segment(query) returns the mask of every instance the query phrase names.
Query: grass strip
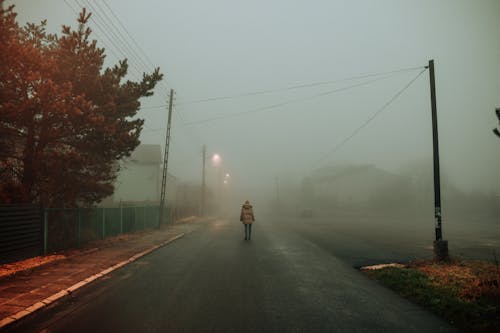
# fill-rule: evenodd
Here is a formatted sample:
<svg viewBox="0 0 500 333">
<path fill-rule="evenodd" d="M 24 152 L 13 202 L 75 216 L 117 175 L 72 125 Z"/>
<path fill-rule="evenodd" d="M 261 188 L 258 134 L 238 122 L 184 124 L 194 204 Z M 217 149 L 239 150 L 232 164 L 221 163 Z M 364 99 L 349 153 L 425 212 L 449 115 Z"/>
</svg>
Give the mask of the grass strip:
<svg viewBox="0 0 500 333">
<path fill-rule="evenodd" d="M 468 332 L 500 332 L 500 304 L 498 280 L 498 270 L 492 280 L 491 274 L 487 275 L 489 280 L 478 282 L 474 278 L 484 273 L 484 264 L 479 265 L 473 264 L 456 264 L 439 264 L 428 262 L 421 262 L 404 268 L 388 267 L 376 270 L 365 270 L 365 274 L 377 280 L 400 295 L 428 309 L 462 330 Z M 467 279 L 463 276 L 473 276 Z M 471 272 L 478 273 L 478 275 L 471 274 Z M 479 271 L 473 269 L 479 267 Z M 454 265 L 452 269 L 450 265 Z"/>
</svg>

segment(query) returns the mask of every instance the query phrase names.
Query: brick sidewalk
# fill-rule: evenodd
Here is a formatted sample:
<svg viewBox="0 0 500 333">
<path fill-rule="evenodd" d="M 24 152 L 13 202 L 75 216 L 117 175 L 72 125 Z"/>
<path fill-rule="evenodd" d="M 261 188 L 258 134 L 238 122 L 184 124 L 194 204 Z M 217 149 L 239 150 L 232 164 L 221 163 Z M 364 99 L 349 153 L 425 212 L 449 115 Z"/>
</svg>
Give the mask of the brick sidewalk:
<svg viewBox="0 0 500 333">
<path fill-rule="evenodd" d="M 127 264 L 152 251 L 194 230 L 199 224 L 192 220 L 185 223 L 179 223 L 157 230 L 132 234 L 112 240 L 105 240 L 95 243 L 98 247 L 77 252 L 68 258 L 28 271 L 0 281 L 0 329 L 66 295 L 84 285 L 122 266 Z"/>
</svg>

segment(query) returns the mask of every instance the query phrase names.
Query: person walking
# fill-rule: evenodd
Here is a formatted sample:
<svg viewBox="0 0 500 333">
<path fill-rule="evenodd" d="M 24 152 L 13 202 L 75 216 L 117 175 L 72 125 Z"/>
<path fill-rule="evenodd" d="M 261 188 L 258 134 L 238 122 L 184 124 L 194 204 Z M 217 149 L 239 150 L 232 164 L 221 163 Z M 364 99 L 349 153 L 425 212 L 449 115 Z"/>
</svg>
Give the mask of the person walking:
<svg viewBox="0 0 500 333">
<path fill-rule="evenodd" d="M 240 216 L 240 220 L 243 224 L 245 229 L 245 240 L 250 240 L 251 238 L 251 234 L 252 224 L 255 220 L 254 214 L 253 212 L 253 208 L 249 201 L 250 200 L 246 200 L 244 204 L 242 206 Z"/>
</svg>

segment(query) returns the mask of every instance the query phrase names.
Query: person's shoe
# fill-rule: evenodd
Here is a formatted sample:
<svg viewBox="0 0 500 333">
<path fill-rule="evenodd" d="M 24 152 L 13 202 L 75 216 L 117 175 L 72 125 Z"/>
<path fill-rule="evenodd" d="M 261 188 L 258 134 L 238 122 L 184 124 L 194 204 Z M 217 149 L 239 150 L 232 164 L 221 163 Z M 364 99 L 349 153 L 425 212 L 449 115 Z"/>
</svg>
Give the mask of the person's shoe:
<svg viewBox="0 0 500 333">
<path fill-rule="evenodd" d="M 244 239 L 245 240 L 247 240 L 246 236 Z"/>
</svg>

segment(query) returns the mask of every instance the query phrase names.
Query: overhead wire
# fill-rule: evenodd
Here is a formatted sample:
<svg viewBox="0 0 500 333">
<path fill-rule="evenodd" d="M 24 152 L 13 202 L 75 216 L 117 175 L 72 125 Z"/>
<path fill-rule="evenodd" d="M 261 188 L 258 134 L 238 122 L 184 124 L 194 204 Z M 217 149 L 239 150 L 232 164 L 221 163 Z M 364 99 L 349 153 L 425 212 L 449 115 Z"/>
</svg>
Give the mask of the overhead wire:
<svg viewBox="0 0 500 333">
<path fill-rule="evenodd" d="M 93 6 L 91 2 L 87 0 L 74 0 L 75 4 L 80 7 L 88 6 L 92 13 L 91 20 L 97 29 L 92 32 L 100 39 L 103 44 L 115 57 L 118 60 L 125 58 L 129 58 L 129 66 L 141 77 L 146 72 L 150 71 L 150 69 L 127 40 L 123 34 L 113 22 L 110 17 L 96 1 L 95 4 L 97 8 Z M 145 54 L 135 40 L 124 26 L 122 22 L 114 12 L 109 5 L 105 4 L 111 11 L 113 16 L 124 29 L 129 37 L 133 40 L 134 44 Z M 174 117 L 179 119 L 181 123 L 184 123 L 184 119 L 180 113 L 175 112 Z M 160 94 L 167 100 L 169 99 L 169 95 L 164 90 L 160 90 Z M 64 0 L 67 6 L 78 16 L 78 12 L 65 0 Z M 104 40 L 96 30 L 100 30 L 107 37 Z M 116 54 L 116 51 L 120 53 L 121 57 Z M 160 84 L 164 82 L 161 80 Z M 107 35 L 110 34 L 111 38 Z M 167 104 L 162 107 L 168 106 Z"/>
<path fill-rule="evenodd" d="M 95 27 L 93 33 L 111 54 L 118 60 L 126 58 L 128 59 L 129 66 L 140 79 L 142 79 L 142 75 L 147 72 L 153 71 L 155 67 L 146 53 L 132 35 L 115 12 L 106 1 L 102 1 L 107 9 L 135 46 L 133 46 L 123 34 L 106 11 L 98 2 L 94 2 L 95 8 L 90 1 L 84 0 L 73 0 L 76 6 L 82 8 L 86 5 L 92 12 L 91 20 Z M 158 84 L 164 88 L 159 90 L 159 95 L 163 97 L 165 101 L 169 100 L 170 89 L 164 81 L 160 81 Z M 182 125 L 186 122 L 182 111 L 176 109 L 173 115 Z M 193 138 L 200 141 L 199 146 L 201 146 L 201 138 L 190 128 L 186 129 L 193 134 L 188 136 L 191 143 Z M 143 132 L 154 132 L 164 130 L 166 127 L 155 129 L 144 124 Z M 65 0 L 67 6 L 78 16 L 79 12 Z M 166 108 L 169 104 L 164 104 L 160 108 Z M 136 50 L 140 50 L 142 57 Z M 143 55 L 146 60 L 147 61 L 143 61 Z"/>
<path fill-rule="evenodd" d="M 100 18 L 98 23 L 97 19 L 98 15 L 90 15 L 90 20 L 94 23 L 95 27 L 99 29 L 104 35 L 109 43 L 108 45 L 111 44 L 115 49 L 115 50 L 121 54 L 123 58 L 129 58 L 124 50 L 119 46 L 117 44 L 114 39 L 109 37 L 108 35 L 108 31 L 101 26 L 101 23 Z M 137 68 L 133 62 L 130 62 L 130 69 L 131 67 L 135 71 L 139 78 L 143 75 L 142 74 L 141 71 Z M 73 0 L 78 6 L 84 8 L 84 1 L 86 1 L 87 0 L 82 0 L 82 3 L 80 3 L 80 0 Z M 100 41 L 104 42 L 104 39 Z"/>
<path fill-rule="evenodd" d="M 327 85 L 346 81 L 350 81 L 377 76 L 392 74 L 403 72 L 416 70 L 424 68 L 424 66 L 419 66 L 417 67 L 413 67 L 390 71 L 375 73 L 354 76 L 335 80 L 314 82 L 312 83 L 303 84 L 274 89 L 263 90 L 219 97 L 213 97 L 189 101 L 176 104 L 179 106 L 183 106 L 193 104 L 217 101 L 223 100 L 234 99 L 242 97 L 256 96 L 258 95 L 269 94 L 291 90 L 314 87 L 316 86 Z M 163 105 L 158 105 L 143 107 L 145 109 L 152 109 L 163 108 L 169 105 L 167 104 L 161 104 Z"/>
<path fill-rule="evenodd" d="M 123 42 L 131 52 L 136 59 L 144 68 L 148 69 L 148 65 L 143 59 L 135 50 L 130 44 L 121 32 L 119 28 L 115 25 L 113 21 L 99 3 L 99 1 L 95 1 L 96 6 L 97 6 L 100 11 L 105 17 L 107 21 L 111 24 L 122 40 Z M 150 67 L 154 68 L 154 65 Z"/>
<path fill-rule="evenodd" d="M 106 0 L 102 0 L 102 1 L 107 8 L 111 13 L 121 27 L 132 41 L 137 49 L 142 53 L 145 58 L 149 63 L 149 64 L 153 69 L 155 67 L 147 54 L 137 42 L 134 37 L 130 34 L 128 30 L 116 14 L 112 8 L 108 5 Z"/>
<path fill-rule="evenodd" d="M 263 90 L 239 94 L 199 99 L 176 104 L 180 106 L 246 97 L 281 92 L 285 91 L 326 85 L 353 80 L 358 80 L 373 77 L 379 77 L 371 80 L 313 95 L 305 98 L 295 99 L 233 114 L 225 115 L 197 121 L 186 122 L 181 113 L 175 112 L 174 114 L 179 117 L 184 126 L 204 123 L 222 119 L 240 116 L 252 113 L 261 112 L 275 109 L 286 105 L 327 95 L 357 87 L 387 78 L 377 76 L 387 75 L 421 69 L 421 71 L 370 117 L 358 127 L 348 136 L 340 142 L 324 156 L 318 160 L 316 164 L 322 162 L 336 152 L 383 112 L 405 91 L 415 82 L 426 69 L 426 66 L 420 66 L 384 72 L 365 74 L 337 80 L 315 82 L 306 84 L 296 85 L 278 89 Z M 125 58 L 133 58 L 133 62 L 130 63 L 131 67 L 140 75 L 149 70 L 148 66 L 141 57 L 134 50 L 123 35 L 100 5 L 96 1 L 96 5 L 107 19 L 102 18 L 96 9 L 91 3 L 86 0 L 81 0 L 94 10 L 95 17 L 99 19 L 99 24 L 91 15 L 91 19 L 99 30 L 105 34 L 108 41 L 114 48 L 107 47 L 112 54 L 118 59 L 116 52 L 118 52 Z M 105 5 L 139 51 L 141 52 L 152 68 L 154 68 L 150 59 L 126 28 L 122 22 L 110 6 L 103 0 L 104 5 Z M 167 107 L 168 104 L 155 106 L 143 107 L 145 109 L 151 109 Z M 145 125 L 148 131 L 158 131 L 166 129 L 164 128 L 151 128 Z M 93 31 L 105 46 L 109 46 L 99 34 Z M 113 39 L 106 35 L 109 31 L 120 44 L 118 46 Z M 78 14 L 72 6 L 65 0 L 67 6 L 76 14 Z M 159 93 L 168 99 L 168 95 L 163 90 Z M 78 6 L 83 7 L 78 0 L 73 0 Z M 138 67 L 144 68 L 147 70 L 142 72 Z M 159 83 L 169 88 L 163 81 Z M 108 31 L 102 28 L 101 24 L 106 27 Z M 106 20 L 110 22 L 111 26 L 106 23 Z M 128 53 L 133 56 L 127 56 Z"/>
<path fill-rule="evenodd" d="M 112 41 L 113 46 L 119 50 L 123 57 L 128 58 L 130 64 L 139 74 L 141 78 L 144 73 L 154 70 L 153 64 L 151 69 L 136 51 L 134 47 L 129 43 L 127 39 L 103 8 L 99 4 L 98 2 L 94 2 L 97 7 L 96 9 L 89 0 L 82 0 L 92 11 L 97 20 L 92 20 L 100 30 L 103 31 L 103 25 L 106 30 L 106 34 L 111 34 L 113 38 Z M 111 9 L 113 17 L 117 18 L 120 26 L 124 27 L 123 23 L 119 20 L 117 15 Z M 168 99 L 168 94 L 164 91 L 160 89 L 160 95 L 163 95 L 164 98 Z M 131 36 L 129 32 L 125 29 L 128 36 Z M 134 43 L 140 48 L 135 40 Z M 79 7 L 83 5 L 78 2 Z M 111 8 L 108 4 L 106 8 Z M 160 84 L 164 83 L 160 80 Z"/>
<path fill-rule="evenodd" d="M 130 60 L 129 63 L 139 73 L 143 75 L 147 72 L 152 71 L 154 68 L 149 58 L 136 41 L 111 7 L 106 2 L 105 4 L 106 8 L 111 12 L 110 16 L 103 7 L 97 2 L 95 2 L 96 7 L 95 8 L 89 0 L 83 0 L 81 1 L 90 8 L 96 19 L 91 18 L 99 30 L 103 31 L 103 27 L 111 34 L 113 39 L 117 43 L 112 43 L 115 49 L 118 49 L 122 55 Z M 113 21 L 111 14 L 129 37 L 135 45 L 135 49 Z M 174 112 L 174 117 L 180 121 L 182 125 L 185 121 L 185 120 L 181 112 Z M 169 100 L 169 93 L 162 89 L 158 92 L 165 100 Z M 138 48 L 146 57 L 151 66 L 151 69 L 149 66 L 136 51 Z M 158 83 L 168 89 L 168 87 L 162 80 Z M 77 1 L 77 5 L 81 6 L 83 5 Z M 169 106 L 166 103 L 163 107 Z"/>
<path fill-rule="evenodd" d="M 102 1 L 116 21 L 127 35 L 134 45 L 135 47 L 134 49 L 127 41 L 127 43 L 132 51 L 136 49 L 140 51 L 151 68 L 154 69 L 155 67 L 147 54 L 132 35 L 123 23 L 122 21 L 109 4 L 104 0 Z M 181 111 L 177 113 L 182 123 L 186 122 Z M 169 88 L 168 86 L 164 81 L 160 81 L 159 85 L 162 85 L 168 92 Z M 148 66 L 142 59 L 144 58 L 137 54 L 136 55 L 141 61 L 146 69 Z M 161 93 L 168 101 L 168 95 L 163 91 Z M 96 1 L 96 5 L 105 13 L 105 11 Z M 114 21 L 108 17 L 111 23 Z M 122 39 L 127 40 L 123 36 L 122 34 Z M 119 29 L 115 27 L 118 32 Z M 165 106 L 169 106 L 166 103 Z"/>
<path fill-rule="evenodd" d="M 337 151 L 348 142 L 355 136 L 364 128 L 376 118 L 384 111 L 413 84 L 427 69 L 425 66 L 424 69 L 421 71 L 405 85 L 394 95 L 375 112 L 364 122 L 358 127 L 348 136 L 341 141 L 332 149 L 326 154 L 314 163 L 315 168 L 319 166 L 323 162 Z"/>
<path fill-rule="evenodd" d="M 98 1 L 95 1 L 95 5 L 101 10 L 96 9 L 90 0 L 81 0 L 89 6 L 95 16 L 112 36 L 115 41 L 121 46 L 128 56 L 127 58 L 134 62 L 136 67 L 145 72 L 147 68 L 141 58 L 137 57 L 134 51 L 123 37 L 121 33 L 116 27 L 105 11 L 102 11 Z"/>
<path fill-rule="evenodd" d="M 121 57 L 117 55 L 114 49 L 107 46 L 107 45 L 104 41 L 104 40 L 100 35 L 100 34 L 95 31 L 93 31 L 97 38 L 99 38 L 103 44 L 111 53 L 117 60 L 121 59 Z M 68 3 L 67 0 L 63 0 L 67 6 L 68 7 L 72 10 L 75 15 L 77 15 L 79 14 L 77 10 L 73 8 L 73 6 Z"/>
<path fill-rule="evenodd" d="M 213 97 L 189 101 L 178 104 L 180 105 L 184 105 L 201 103 L 232 99 L 244 97 L 260 95 L 286 91 L 298 89 L 307 88 L 324 85 L 329 85 L 342 82 L 358 80 L 373 77 L 394 74 L 421 69 L 424 67 L 419 65 L 418 67 L 414 67 L 406 68 L 383 72 L 364 74 L 354 76 L 335 80 L 314 82 L 310 83 L 291 86 L 275 89 L 270 89 L 238 94 L 225 96 Z"/>
<path fill-rule="evenodd" d="M 214 121 L 224 119 L 242 116 L 247 115 L 253 113 L 262 112 L 272 110 L 283 106 L 288 105 L 307 100 L 309 100 L 324 96 L 329 95 L 362 86 L 391 77 L 396 74 L 392 74 L 392 75 L 380 77 L 370 80 L 343 87 L 338 88 L 324 92 L 301 98 L 298 98 L 278 103 L 245 111 L 229 114 L 219 116 L 196 121 L 189 122 L 185 123 L 185 127 L 186 126 L 205 123 Z"/>
</svg>

